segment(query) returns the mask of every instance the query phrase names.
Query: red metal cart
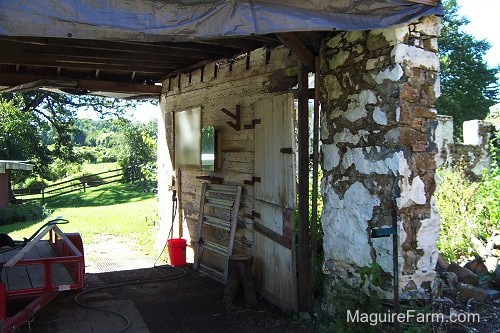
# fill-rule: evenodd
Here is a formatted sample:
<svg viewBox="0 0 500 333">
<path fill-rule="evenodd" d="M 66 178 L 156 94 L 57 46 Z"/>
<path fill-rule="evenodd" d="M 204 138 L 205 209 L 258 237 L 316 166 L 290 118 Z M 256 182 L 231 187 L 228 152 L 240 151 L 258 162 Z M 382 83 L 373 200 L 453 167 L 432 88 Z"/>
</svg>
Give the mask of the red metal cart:
<svg viewBox="0 0 500 333">
<path fill-rule="evenodd" d="M 79 289 L 83 288 L 84 264 L 84 255 L 82 239 L 79 234 L 65 234 L 54 224 L 50 224 L 33 239 L 24 246 L 7 252 L 0 253 L 0 266 L 2 264 L 0 288 L 0 333 L 12 332 L 21 325 L 31 320 L 35 314 L 55 297 L 60 291 Z M 50 234 L 48 240 L 41 240 L 46 234 Z M 22 301 L 22 307 L 18 306 Z"/>
</svg>

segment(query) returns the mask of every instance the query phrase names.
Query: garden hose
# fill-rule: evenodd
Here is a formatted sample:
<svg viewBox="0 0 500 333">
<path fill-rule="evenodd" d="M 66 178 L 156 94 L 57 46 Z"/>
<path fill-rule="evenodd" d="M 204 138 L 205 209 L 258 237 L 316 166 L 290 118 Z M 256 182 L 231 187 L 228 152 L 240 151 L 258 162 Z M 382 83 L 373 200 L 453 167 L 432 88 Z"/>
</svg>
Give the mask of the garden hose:
<svg viewBox="0 0 500 333">
<path fill-rule="evenodd" d="M 5 253 L 13 250 L 22 248 L 25 246 L 39 234 L 41 230 L 42 230 L 49 225 L 66 224 L 70 223 L 69 222 L 69 221 L 60 217 L 58 217 L 45 223 L 34 233 L 28 238 L 24 238 L 24 240 L 22 241 L 13 241 L 18 244 L 14 247 L 1 250 L 0 249 L 0 253 Z"/>
</svg>

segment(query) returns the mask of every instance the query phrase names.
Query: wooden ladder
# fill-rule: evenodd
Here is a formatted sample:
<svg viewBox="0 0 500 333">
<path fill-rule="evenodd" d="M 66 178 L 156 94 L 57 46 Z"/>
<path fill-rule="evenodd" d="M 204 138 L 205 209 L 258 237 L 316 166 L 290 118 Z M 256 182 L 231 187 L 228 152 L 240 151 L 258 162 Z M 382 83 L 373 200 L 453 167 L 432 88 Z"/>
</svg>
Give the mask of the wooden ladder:
<svg viewBox="0 0 500 333">
<path fill-rule="evenodd" d="M 227 280 L 229 258 L 233 253 L 233 247 L 241 198 L 242 190 L 242 186 L 232 185 L 209 184 L 203 183 L 202 188 L 199 216 L 197 240 L 193 268 L 225 284 Z M 203 258 L 204 251 L 208 251 L 224 257 L 224 267 L 221 269 L 217 269 L 208 265 L 207 260 Z M 208 228 L 212 228 L 217 232 L 223 231 L 229 233 L 228 238 L 220 239 L 204 239 L 207 234 Z M 226 218 L 222 218 L 207 214 L 207 207 L 210 207 L 213 214 L 216 210 L 223 214 Z"/>
</svg>

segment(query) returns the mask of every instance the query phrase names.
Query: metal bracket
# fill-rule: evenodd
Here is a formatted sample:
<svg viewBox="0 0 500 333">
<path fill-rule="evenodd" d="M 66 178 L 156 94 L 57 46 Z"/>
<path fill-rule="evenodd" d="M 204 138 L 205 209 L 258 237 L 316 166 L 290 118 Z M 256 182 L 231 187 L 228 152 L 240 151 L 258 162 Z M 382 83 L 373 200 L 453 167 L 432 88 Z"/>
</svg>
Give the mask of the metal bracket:
<svg viewBox="0 0 500 333">
<path fill-rule="evenodd" d="M 244 129 L 255 129 L 255 125 L 260 124 L 261 124 L 261 119 L 253 119 L 251 124 L 245 125 L 244 124 Z"/>
<path fill-rule="evenodd" d="M 221 111 L 233 119 L 234 119 L 235 122 L 229 121 L 226 122 L 227 124 L 237 131 L 239 131 L 241 126 L 240 107 L 239 103 L 236 107 L 235 114 L 224 108 L 221 109 Z"/>
</svg>

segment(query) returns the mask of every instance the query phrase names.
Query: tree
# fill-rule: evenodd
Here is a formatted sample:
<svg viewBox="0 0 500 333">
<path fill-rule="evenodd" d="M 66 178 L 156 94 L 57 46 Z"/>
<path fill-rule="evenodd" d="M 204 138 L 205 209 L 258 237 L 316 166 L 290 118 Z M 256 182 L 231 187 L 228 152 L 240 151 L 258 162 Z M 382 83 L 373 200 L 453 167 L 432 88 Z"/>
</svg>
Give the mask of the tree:
<svg viewBox="0 0 500 333">
<path fill-rule="evenodd" d="M 151 121 L 145 124 L 141 123 L 136 123 L 126 120 L 120 120 L 121 129 L 120 133 L 120 137 L 116 146 L 118 150 L 118 162 L 122 167 L 151 164 L 156 165 L 157 132 L 157 121 Z"/>
<path fill-rule="evenodd" d="M 5 128 L 3 132 L 4 147 L 11 147 L 9 149 L 3 148 L 0 152 L 0 159 L 13 158 L 20 155 L 24 159 L 32 160 L 37 166 L 36 172 L 42 177 L 49 178 L 49 164 L 56 159 L 62 160 L 66 163 L 79 162 L 79 156 L 75 152 L 73 138 L 77 131 L 75 125 L 78 111 L 91 109 L 103 116 L 110 116 L 119 117 L 124 114 L 125 109 L 134 106 L 136 102 L 101 97 L 52 93 L 47 91 L 39 90 L 25 93 L 7 93 L 0 96 L 9 107 L 3 108 L 5 114 L 2 115 L 2 126 Z M 20 126 L 19 122 L 26 123 L 22 144 L 13 132 L 12 125 Z M 40 142 L 52 144 L 50 150 L 43 146 Z"/>
<path fill-rule="evenodd" d="M 483 58 L 490 45 L 486 40 L 478 40 L 460 29 L 469 22 L 465 17 L 459 16 L 457 0 L 449 0 L 445 2 L 446 13 L 443 18 L 441 36 L 439 40 L 441 71 L 441 95 L 436 104 L 438 113 L 453 116 L 455 135 L 459 140 L 462 136 L 462 125 L 463 121 L 474 119 L 484 119 L 488 112 L 489 107 L 497 102 L 499 89 L 496 76 L 499 72 L 500 68 L 489 68 Z"/>
</svg>

